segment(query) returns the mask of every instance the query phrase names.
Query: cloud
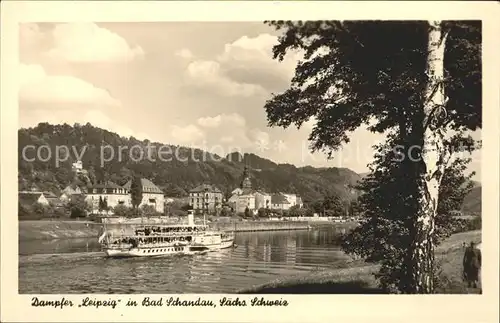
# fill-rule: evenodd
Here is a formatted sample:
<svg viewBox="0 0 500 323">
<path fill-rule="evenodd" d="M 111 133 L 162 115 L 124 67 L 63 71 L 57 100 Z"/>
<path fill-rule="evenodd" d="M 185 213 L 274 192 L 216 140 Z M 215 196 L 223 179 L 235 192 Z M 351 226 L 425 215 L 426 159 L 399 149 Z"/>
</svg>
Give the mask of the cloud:
<svg viewBox="0 0 500 323">
<path fill-rule="evenodd" d="M 234 81 L 223 73 L 220 63 L 215 61 L 203 60 L 197 60 L 190 63 L 187 67 L 185 75 L 185 81 L 190 85 L 200 88 L 204 88 L 223 96 L 239 96 L 248 97 L 266 93 L 265 91 L 260 85 L 256 84 L 242 83 Z"/>
<path fill-rule="evenodd" d="M 137 132 L 109 117 L 100 110 L 91 110 L 86 112 L 83 116 L 75 118 L 75 122 L 78 122 L 83 124 L 89 122 L 94 126 L 102 128 L 116 133 L 120 135 L 120 136 L 129 137 L 133 136 L 134 138 L 142 140 L 147 139 L 151 139 L 149 135 L 143 132 Z"/>
<path fill-rule="evenodd" d="M 292 78 L 297 61 L 301 58 L 301 54 L 295 53 L 291 53 L 281 62 L 272 58 L 273 54 L 272 50 L 273 46 L 277 44 L 278 40 L 277 36 L 271 35 L 266 33 L 253 37 L 243 36 L 231 43 L 225 44 L 223 53 L 218 56 L 217 60 L 223 64 L 225 69 L 237 69 L 243 71 L 254 71 L 256 70 L 264 75 L 273 75 L 288 80 Z"/>
<path fill-rule="evenodd" d="M 258 129 L 252 129 L 249 134 L 249 138 L 254 144 L 258 148 L 268 147 L 271 143 L 269 134 L 266 132 L 262 131 Z"/>
<path fill-rule="evenodd" d="M 202 117 L 197 120 L 197 122 L 200 126 L 208 128 L 215 128 L 220 126 L 222 119 L 220 115 L 219 115 L 215 117 Z"/>
<path fill-rule="evenodd" d="M 19 25 L 19 38 L 20 52 L 34 48 L 41 46 L 47 39 L 47 35 L 44 34 L 40 29 L 39 25 L 35 23 L 23 23 Z"/>
<path fill-rule="evenodd" d="M 267 95 L 271 92 L 284 89 L 289 83 L 293 75 L 298 60 L 303 56 L 299 53 L 292 53 L 286 56 L 282 62 L 273 59 L 272 49 L 279 39 L 275 36 L 266 33 L 253 37 L 243 36 L 232 42 L 225 44 L 221 53 L 211 60 L 193 60 L 186 67 L 185 76 L 187 84 L 212 91 L 220 95 L 249 97 L 260 95 Z M 178 56 L 194 58 L 194 55 L 188 50 L 184 49 L 184 54 L 178 53 Z"/>
<path fill-rule="evenodd" d="M 200 117 L 193 123 L 183 126 L 175 125 L 171 127 L 170 136 L 167 140 L 168 142 L 195 147 L 211 152 L 216 149 L 218 155 L 224 155 L 234 150 L 259 152 L 259 149 L 263 146 L 269 146 L 271 141 L 268 133 L 255 128 L 248 129 L 246 121 L 242 116 L 236 113 L 224 114 L 213 116 Z"/>
<path fill-rule="evenodd" d="M 173 139 L 178 143 L 185 144 L 193 144 L 205 138 L 205 133 L 195 125 L 188 125 L 184 127 L 176 125 L 172 125 L 170 134 Z"/>
<path fill-rule="evenodd" d="M 223 143 L 231 143 L 237 140 L 239 144 L 247 144 L 248 140 L 245 136 L 245 129 L 246 121 L 242 116 L 236 113 L 230 114 L 223 114 L 212 116 L 201 117 L 197 119 L 195 124 L 190 124 L 183 126 L 175 125 L 171 126 L 170 139 L 180 144 L 190 144 L 192 145 L 199 144 L 201 140 L 211 145 Z M 228 133 L 234 134 L 228 137 Z"/>
<path fill-rule="evenodd" d="M 117 34 L 107 29 L 100 27 L 93 23 L 68 23 L 66 24 L 59 24 L 52 30 L 53 48 L 49 49 L 46 54 L 53 59 L 66 61 L 74 63 L 107 62 L 125 62 L 144 55 L 142 48 L 138 46 L 132 47 L 128 44 L 126 40 Z"/>
<path fill-rule="evenodd" d="M 43 67 L 39 65 L 30 65 L 20 64 L 19 73 L 20 73 L 19 98 L 21 104 L 42 105 L 53 105 L 54 108 L 60 105 L 74 104 L 90 106 L 119 106 L 121 103 L 111 96 L 106 90 L 98 88 L 88 82 L 72 76 L 52 75 L 47 75 Z"/>
<path fill-rule="evenodd" d="M 202 117 L 197 120 L 198 125 L 208 128 L 214 128 L 218 127 L 222 124 L 225 124 L 229 126 L 243 127 L 246 123 L 245 119 L 240 115 L 236 113 L 230 114 L 221 114 L 214 117 Z"/>
<path fill-rule="evenodd" d="M 236 139 L 232 136 L 222 136 L 219 141 L 224 144 L 233 143 L 235 140 Z"/>
<path fill-rule="evenodd" d="M 184 59 L 190 59 L 194 58 L 194 56 L 192 52 L 188 49 L 184 48 L 175 52 L 175 55 Z"/>
</svg>

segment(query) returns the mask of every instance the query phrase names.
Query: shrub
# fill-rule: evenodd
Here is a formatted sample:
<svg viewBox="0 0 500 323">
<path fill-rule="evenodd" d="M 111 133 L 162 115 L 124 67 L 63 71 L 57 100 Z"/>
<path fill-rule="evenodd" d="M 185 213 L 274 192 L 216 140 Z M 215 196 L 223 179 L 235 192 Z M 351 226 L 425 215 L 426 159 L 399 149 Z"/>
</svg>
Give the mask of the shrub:
<svg viewBox="0 0 500 323">
<path fill-rule="evenodd" d="M 113 208 L 113 212 L 116 216 L 125 217 L 134 217 L 135 215 L 135 211 L 133 208 L 125 206 L 126 205 L 119 204 Z"/>
<path fill-rule="evenodd" d="M 269 210 L 264 208 L 260 208 L 258 211 L 258 217 L 261 218 L 269 217 Z"/>
</svg>

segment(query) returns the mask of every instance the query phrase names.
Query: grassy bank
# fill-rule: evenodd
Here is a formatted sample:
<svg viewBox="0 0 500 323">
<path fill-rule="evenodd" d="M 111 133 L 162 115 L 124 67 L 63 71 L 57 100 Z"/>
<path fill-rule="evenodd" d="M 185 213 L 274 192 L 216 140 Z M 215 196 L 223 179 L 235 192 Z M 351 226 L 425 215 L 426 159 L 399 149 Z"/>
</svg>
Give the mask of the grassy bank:
<svg viewBox="0 0 500 323">
<path fill-rule="evenodd" d="M 53 220 L 38 220 L 34 221 L 19 221 L 19 241 L 38 240 L 61 239 L 78 238 L 87 238 L 98 237 L 100 231 L 101 225 L 88 221 L 75 221 Z"/>
<path fill-rule="evenodd" d="M 378 265 L 367 264 L 363 262 L 353 262 L 351 268 L 345 268 L 326 270 L 318 270 L 306 275 L 288 277 L 284 277 L 265 284 L 252 287 L 238 292 L 244 294 L 323 294 L 378 294 L 383 292 L 377 286 L 377 282 L 373 275 L 378 269 Z M 439 246 L 436 251 L 436 260 L 441 266 L 440 283 L 437 287 L 437 292 L 451 294 L 455 293 L 459 294 L 466 293 L 479 293 L 479 289 L 467 289 L 461 279 L 462 271 L 462 263 L 463 251 L 462 244 L 472 241 L 478 242 L 481 241 L 481 231 L 470 231 L 455 234 L 450 237 Z"/>
</svg>

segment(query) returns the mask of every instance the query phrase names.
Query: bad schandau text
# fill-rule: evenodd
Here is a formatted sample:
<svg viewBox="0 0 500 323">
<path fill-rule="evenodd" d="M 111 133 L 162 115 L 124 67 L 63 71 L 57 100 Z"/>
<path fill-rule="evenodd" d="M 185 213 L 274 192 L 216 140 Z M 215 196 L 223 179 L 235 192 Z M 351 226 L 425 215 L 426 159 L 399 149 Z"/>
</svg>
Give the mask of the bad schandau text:
<svg viewBox="0 0 500 323">
<path fill-rule="evenodd" d="M 243 307 L 248 306 L 281 307 L 285 307 L 289 305 L 288 301 L 284 299 L 269 299 L 262 297 L 251 297 L 247 298 L 233 297 L 223 297 L 216 301 L 199 297 L 196 299 L 183 299 L 180 297 L 145 297 L 141 300 L 128 299 L 126 302 L 122 302 L 122 299 L 85 297 L 77 302 L 73 300 L 64 297 L 56 299 L 52 298 L 48 298 L 42 299 L 34 296 L 31 300 L 31 307 L 40 307 L 60 309 L 71 307 L 88 308 L 110 308 L 115 309 L 121 302 L 126 307 L 160 307 L 164 306 L 169 307 L 200 307 Z"/>
</svg>

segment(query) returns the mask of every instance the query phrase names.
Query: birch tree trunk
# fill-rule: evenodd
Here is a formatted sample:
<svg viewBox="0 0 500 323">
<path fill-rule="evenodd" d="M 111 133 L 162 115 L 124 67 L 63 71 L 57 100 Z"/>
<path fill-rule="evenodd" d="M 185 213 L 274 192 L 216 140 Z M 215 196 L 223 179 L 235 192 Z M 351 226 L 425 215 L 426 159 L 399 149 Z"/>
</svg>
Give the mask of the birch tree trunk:
<svg viewBox="0 0 500 323">
<path fill-rule="evenodd" d="M 435 217 L 437 209 L 439 188 L 445 167 L 449 160 L 449 153 L 444 141 L 445 131 L 440 120 L 446 113 L 445 107 L 447 99 L 445 95 L 443 83 L 444 77 L 444 57 L 446 36 L 443 32 L 440 21 L 433 21 L 429 23 L 428 55 L 426 71 L 429 78 L 425 91 L 422 123 L 418 125 L 422 134 L 421 160 L 417 162 L 419 176 L 417 177 L 418 197 L 417 211 L 413 222 L 412 235 L 413 240 L 409 252 L 409 276 L 408 293 L 426 294 L 434 292 L 434 245 Z"/>
</svg>

